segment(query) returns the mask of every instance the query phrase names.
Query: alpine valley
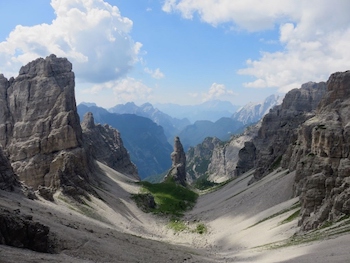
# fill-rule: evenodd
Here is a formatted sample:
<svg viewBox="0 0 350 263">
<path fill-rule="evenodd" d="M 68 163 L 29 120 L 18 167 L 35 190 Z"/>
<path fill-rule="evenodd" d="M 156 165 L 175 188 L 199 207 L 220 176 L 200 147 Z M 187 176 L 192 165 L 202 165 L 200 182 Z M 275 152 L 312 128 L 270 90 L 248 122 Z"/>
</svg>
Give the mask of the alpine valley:
<svg viewBox="0 0 350 263">
<path fill-rule="evenodd" d="M 232 262 L 286 263 L 307 262 L 350 262 L 350 220 L 350 71 L 332 73 L 325 82 L 309 82 L 281 97 L 273 95 L 260 102 L 239 107 L 226 102 L 214 101 L 195 106 L 136 104 L 131 102 L 108 109 L 101 108 L 92 103 L 82 103 L 77 106 L 75 96 L 75 77 L 70 61 L 52 54 L 45 58 L 39 58 L 22 67 L 17 77 L 8 79 L 0 73 L 0 263 L 29 262 Z M 156 175 L 158 182 L 153 184 L 142 179 Z"/>
</svg>

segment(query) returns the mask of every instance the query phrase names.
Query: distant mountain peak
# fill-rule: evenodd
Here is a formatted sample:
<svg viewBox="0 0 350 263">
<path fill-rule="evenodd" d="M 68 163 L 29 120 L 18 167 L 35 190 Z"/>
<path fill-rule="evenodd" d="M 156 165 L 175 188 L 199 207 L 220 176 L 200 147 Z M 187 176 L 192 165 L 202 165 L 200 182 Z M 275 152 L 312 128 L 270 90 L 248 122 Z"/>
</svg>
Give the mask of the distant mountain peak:
<svg viewBox="0 0 350 263">
<path fill-rule="evenodd" d="M 249 124 L 254 123 L 258 121 L 263 118 L 263 116 L 269 112 L 273 107 L 282 103 L 282 101 L 283 97 L 279 96 L 280 95 L 273 94 L 264 99 L 262 102 L 251 102 L 240 108 L 237 112 L 232 115 L 232 118 L 245 124 Z"/>
</svg>

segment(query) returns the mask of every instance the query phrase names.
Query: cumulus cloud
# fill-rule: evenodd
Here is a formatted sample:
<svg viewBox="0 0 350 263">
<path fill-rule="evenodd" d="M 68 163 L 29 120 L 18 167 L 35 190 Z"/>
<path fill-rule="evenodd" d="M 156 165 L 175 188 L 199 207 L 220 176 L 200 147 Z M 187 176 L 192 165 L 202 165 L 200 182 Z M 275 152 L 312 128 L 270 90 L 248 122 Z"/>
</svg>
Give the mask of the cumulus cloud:
<svg viewBox="0 0 350 263">
<path fill-rule="evenodd" d="M 111 100 L 115 103 L 124 103 L 132 101 L 136 103 L 141 102 L 148 101 L 152 98 L 153 94 L 153 89 L 149 87 L 140 81 L 130 77 L 129 77 L 118 80 L 111 81 L 100 84 L 97 84 L 90 88 L 83 91 L 84 93 L 95 94 L 97 95 L 105 92 L 106 91 L 111 92 L 112 96 Z"/>
<path fill-rule="evenodd" d="M 149 74 L 155 79 L 161 79 L 165 77 L 164 73 L 161 72 L 159 68 L 158 68 L 154 70 L 152 70 L 146 67 L 144 70 L 145 72 Z"/>
<path fill-rule="evenodd" d="M 183 0 L 166 0 L 163 6 L 164 12 L 179 12 L 184 18 L 191 19 L 197 15 L 201 20 L 214 26 L 225 23 L 231 23 L 233 28 L 241 30 L 259 31 L 277 28 L 279 32 L 279 41 L 283 48 L 277 52 L 262 52 L 260 58 L 253 60 L 249 59 L 246 61 L 247 67 L 238 71 L 239 74 L 254 76 L 256 80 L 244 84 L 247 87 L 261 88 L 268 87 L 277 87 L 283 92 L 299 86 L 304 82 L 326 80 L 331 72 L 349 70 L 350 52 L 350 17 L 347 12 L 350 8 L 350 1 L 340 0 L 329 1 L 325 0 L 312 0 L 308 1 L 296 0 L 287 0 L 283 1 L 273 0 L 260 1 L 256 0 L 209 0 L 205 1 Z"/>
<path fill-rule="evenodd" d="M 133 66 L 138 60 L 138 55 L 142 44 L 134 41 L 129 35 L 133 24 L 131 20 L 122 16 L 118 8 L 107 3 L 102 0 L 51 0 L 51 6 L 53 7 L 56 17 L 51 24 L 42 24 L 30 27 L 18 25 L 10 34 L 6 40 L 0 43 L 0 71 L 6 73 L 10 74 L 18 71 L 19 67 L 38 57 L 44 57 L 52 53 L 58 56 L 66 57 L 72 62 L 77 78 L 87 82 L 99 83 L 119 78 L 125 75 Z"/>
<path fill-rule="evenodd" d="M 203 101 L 207 101 L 215 99 L 220 99 L 227 100 L 229 96 L 230 97 L 236 96 L 235 92 L 232 90 L 227 89 L 224 84 L 213 83 L 209 89 L 209 91 L 201 94 L 203 99 Z"/>
</svg>

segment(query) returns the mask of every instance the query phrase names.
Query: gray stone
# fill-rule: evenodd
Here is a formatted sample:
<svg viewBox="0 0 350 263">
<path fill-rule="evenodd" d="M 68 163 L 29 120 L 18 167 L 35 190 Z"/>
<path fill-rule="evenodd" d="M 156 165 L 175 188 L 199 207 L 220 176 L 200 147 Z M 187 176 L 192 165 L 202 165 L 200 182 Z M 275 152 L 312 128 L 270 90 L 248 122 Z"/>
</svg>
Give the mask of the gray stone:
<svg viewBox="0 0 350 263">
<path fill-rule="evenodd" d="M 175 137 L 174 142 L 174 150 L 171 155 L 172 165 L 172 167 L 164 179 L 165 180 L 172 178 L 178 183 L 184 186 L 186 185 L 186 155 L 185 153 L 179 137 Z"/>
<path fill-rule="evenodd" d="M 40 185 L 55 190 L 61 187 L 65 191 L 66 186 L 92 191 L 88 183 L 95 165 L 83 147 L 82 138 L 82 132 L 76 108 L 74 92 L 75 81 L 71 63 L 66 58 L 58 58 L 53 54 L 44 59 L 40 58 L 22 67 L 19 76 L 8 81 L 1 75 L 0 80 L 0 144 L 9 158 L 14 171 L 25 184 L 37 190 Z"/>
</svg>

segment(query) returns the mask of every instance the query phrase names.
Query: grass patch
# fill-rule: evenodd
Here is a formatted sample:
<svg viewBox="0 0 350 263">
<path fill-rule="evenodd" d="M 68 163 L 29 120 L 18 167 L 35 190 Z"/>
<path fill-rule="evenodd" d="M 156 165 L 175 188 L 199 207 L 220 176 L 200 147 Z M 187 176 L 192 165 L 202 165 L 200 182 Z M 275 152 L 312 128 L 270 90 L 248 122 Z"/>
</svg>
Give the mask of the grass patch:
<svg viewBox="0 0 350 263">
<path fill-rule="evenodd" d="M 203 234 L 207 233 L 207 227 L 204 225 L 206 224 L 200 223 L 196 226 L 195 232 L 199 234 Z"/>
<path fill-rule="evenodd" d="M 181 220 L 176 219 L 172 219 L 168 224 L 167 226 L 171 229 L 175 231 L 173 232 L 180 232 L 188 229 L 188 228 L 185 223 Z"/>
<path fill-rule="evenodd" d="M 212 182 L 208 180 L 209 176 L 206 174 L 207 175 L 202 176 L 197 179 L 193 185 L 194 188 L 201 190 L 206 190 L 214 187 L 219 185 L 218 183 Z"/>
<path fill-rule="evenodd" d="M 287 218 L 280 223 L 283 224 L 288 223 L 296 219 L 300 215 L 300 211 L 302 210 L 299 209 L 296 211 Z"/>
<path fill-rule="evenodd" d="M 198 194 L 191 190 L 176 183 L 172 180 L 168 180 L 165 182 L 153 184 L 146 182 L 139 182 L 142 186 L 141 192 L 150 193 L 154 198 L 156 204 L 155 208 L 151 209 L 151 212 L 158 214 L 162 214 L 169 215 L 177 217 L 181 217 L 185 211 L 193 207 L 198 197 Z"/>
</svg>

